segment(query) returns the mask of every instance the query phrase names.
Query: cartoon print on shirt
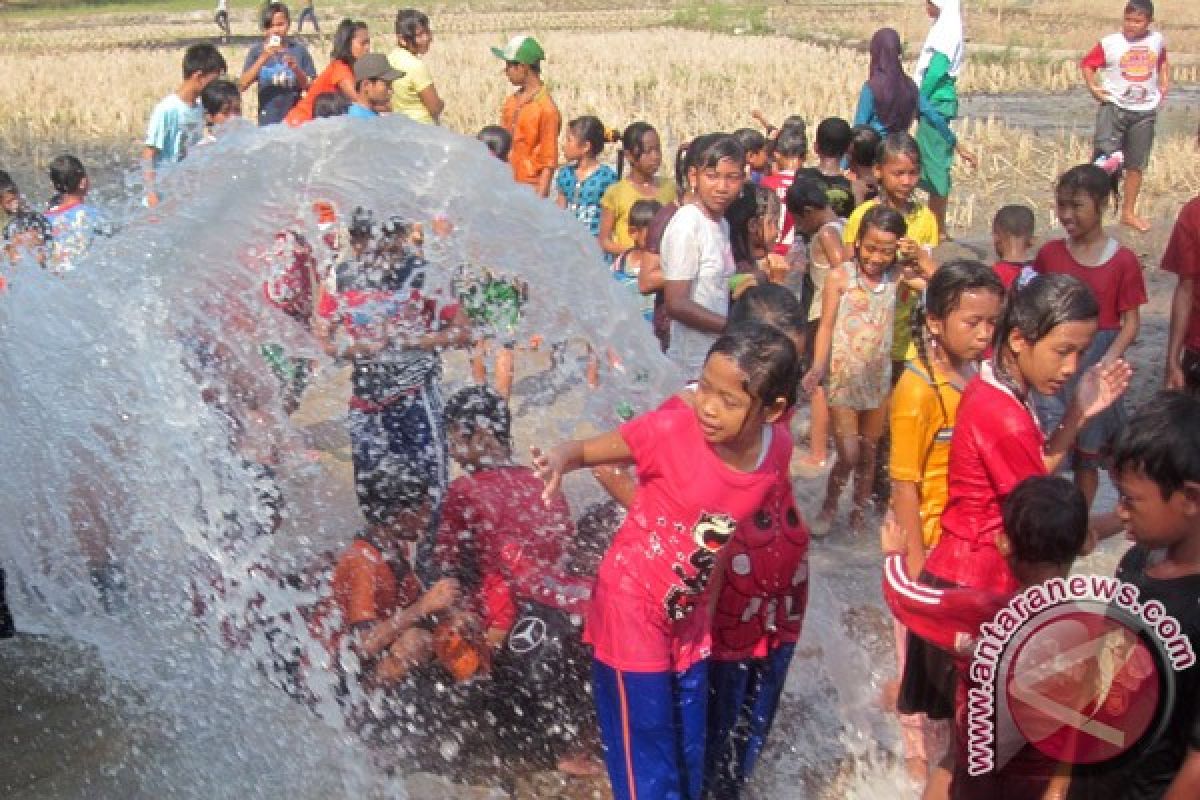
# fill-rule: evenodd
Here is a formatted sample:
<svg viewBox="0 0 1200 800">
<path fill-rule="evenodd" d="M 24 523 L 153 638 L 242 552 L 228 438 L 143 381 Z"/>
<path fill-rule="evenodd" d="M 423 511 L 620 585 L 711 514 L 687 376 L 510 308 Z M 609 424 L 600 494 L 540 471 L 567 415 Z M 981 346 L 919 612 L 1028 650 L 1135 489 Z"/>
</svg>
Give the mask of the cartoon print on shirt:
<svg viewBox="0 0 1200 800">
<path fill-rule="evenodd" d="M 706 512 L 701 514 L 691 531 L 692 538 L 697 547 L 686 557 L 686 563 L 695 571 L 690 577 L 684 564 L 674 563 L 672 568 L 683 584 L 672 587 L 663 601 L 668 618 L 673 621 L 680 621 L 693 611 L 698 597 L 704 590 L 716 562 L 716 553 L 731 540 L 737 527 L 737 522 L 727 514 Z"/>
</svg>

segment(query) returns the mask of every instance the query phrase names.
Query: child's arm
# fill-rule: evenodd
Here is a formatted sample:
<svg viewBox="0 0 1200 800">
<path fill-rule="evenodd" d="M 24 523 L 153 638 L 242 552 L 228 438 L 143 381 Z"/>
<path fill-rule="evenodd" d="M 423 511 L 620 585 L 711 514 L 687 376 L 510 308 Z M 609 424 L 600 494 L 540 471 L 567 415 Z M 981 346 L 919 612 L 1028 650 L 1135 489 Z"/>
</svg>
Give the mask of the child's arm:
<svg viewBox="0 0 1200 800">
<path fill-rule="evenodd" d="M 658 255 L 647 251 L 641 251 L 642 262 L 638 275 L 638 290 L 643 294 L 648 294 L 664 289 L 665 282 L 660 259 Z"/>
<path fill-rule="evenodd" d="M 562 189 L 561 185 L 557 185 L 555 193 L 555 201 L 557 208 L 565 210 L 568 205 L 566 196 Z"/>
<path fill-rule="evenodd" d="M 895 549 L 905 556 L 906 569 L 910 575 L 919 575 L 923 567 L 925 556 L 923 534 L 920 512 L 920 488 L 918 483 L 911 481 L 901 481 L 893 479 L 891 483 L 892 491 L 892 509 L 895 519 L 895 523 L 904 538 Z"/>
<path fill-rule="evenodd" d="M 548 503 L 552 496 L 560 490 L 563 476 L 568 473 L 586 467 L 632 463 L 632 452 L 620 432 L 612 431 L 588 439 L 568 441 L 558 445 L 546 453 L 535 447 L 531 448 L 533 470 L 545 485 L 543 500 Z"/>
<path fill-rule="evenodd" d="M 836 323 L 837 311 L 841 295 L 846 285 L 846 278 L 840 270 L 829 274 L 824 285 L 821 318 L 814 345 L 813 364 L 802 380 L 802 387 L 806 393 L 811 395 L 826 375 L 829 365 L 833 328 Z"/>
<path fill-rule="evenodd" d="M 1140 313 L 1137 307 L 1121 312 L 1120 319 L 1120 328 L 1118 334 L 1101 360 L 1102 364 L 1111 364 L 1122 357 L 1128 348 L 1136 339 L 1140 326 Z"/>
<path fill-rule="evenodd" d="M 1069 452 L 1081 428 L 1086 422 L 1112 405 L 1127 389 L 1132 372 L 1128 364 L 1121 358 L 1110 364 L 1099 363 L 1088 369 L 1079 383 L 1076 392 L 1058 428 L 1048 437 L 1044 450 L 1044 463 L 1048 472 L 1055 472 Z"/>
<path fill-rule="evenodd" d="M 772 134 L 778 131 L 777 127 L 769 122 L 761 110 L 756 109 L 751 111 L 750 116 L 758 122 L 763 127 L 768 138 L 772 138 Z"/>
<path fill-rule="evenodd" d="M 603 466 L 592 469 L 593 476 L 605 491 L 611 496 L 613 500 L 626 509 L 631 506 L 636 492 L 636 481 L 628 471 L 622 467 Z"/>
<path fill-rule="evenodd" d="M 1182 357 L 1184 338 L 1193 302 L 1195 287 L 1195 278 L 1180 276 L 1173 294 L 1170 316 L 1168 344 L 1166 353 L 1165 380 L 1165 389 L 1183 389 L 1185 385 L 1185 378 L 1182 367 Z"/>
<path fill-rule="evenodd" d="M 156 171 L 154 165 L 158 150 L 151 146 L 144 146 L 141 156 L 143 171 L 143 181 L 146 193 L 145 197 L 147 206 L 154 207 L 158 204 L 159 200 L 156 189 Z"/>
<path fill-rule="evenodd" d="M 602 205 L 598 240 L 603 252 L 616 256 L 623 252 L 621 246 L 614 240 L 615 220 L 615 213 L 606 206 Z"/>
<path fill-rule="evenodd" d="M 1084 81 L 1089 91 L 1097 101 L 1102 104 L 1110 102 L 1107 90 L 1101 85 L 1098 79 L 1098 70 L 1106 65 L 1106 57 L 1102 45 L 1098 43 L 1084 58 L 1081 62 L 1081 70 Z"/>
<path fill-rule="evenodd" d="M 693 280 L 665 280 L 663 286 L 667 313 L 671 318 L 694 330 L 711 333 L 720 333 L 725 329 L 726 317 L 709 310 L 695 302 L 689 296 Z"/>
<path fill-rule="evenodd" d="M 1159 89 L 1162 98 L 1165 99 L 1170 87 L 1169 68 L 1167 58 L 1167 52 L 1164 44 L 1162 52 L 1161 52 L 1157 68 Z"/>
<path fill-rule="evenodd" d="M 420 620 L 429 615 L 446 609 L 458 602 L 462 590 L 457 580 L 453 578 L 444 578 L 438 581 L 415 602 L 411 606 L 397 611 L 387 618 L 368 629 L 359 639 L 359 653 L 368 658 L 374 658 L 384 651 L 403 633 L 417 624 Z"/>
<path fill-rule="evenodd" d="M 843 241 L 834 228 L 826 226 L 818 232 L 816 240 L 825 257 L 825 263 L 831 265 L 841 265 L 845 260 Z"/>
<path fill-rule="evenodd" d="M 550 191 L 555 169 L 558 163 L 558 139 L 561 129 L 561 116 L 557 109 L 553 109 L 542 114 L 540 118 L 539 137 L 533 153 L 533 160 L 540 168 L 537 185 L 537 193 L 543 198 L 548 197 Z"/>
</svg>

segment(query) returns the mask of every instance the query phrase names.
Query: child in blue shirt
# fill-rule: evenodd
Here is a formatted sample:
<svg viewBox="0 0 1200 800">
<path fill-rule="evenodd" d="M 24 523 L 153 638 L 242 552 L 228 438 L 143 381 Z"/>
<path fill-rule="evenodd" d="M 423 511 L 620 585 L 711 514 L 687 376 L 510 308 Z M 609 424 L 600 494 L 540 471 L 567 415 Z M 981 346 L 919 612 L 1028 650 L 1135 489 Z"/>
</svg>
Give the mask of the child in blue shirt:
<svg viewBox="0 0 1200 800">
<path fill-rule="evenodd" d="M 570 163 L 560 169 L 555 180 L 557 190 L 556 201 L 558 207 L 569 211 L 586 226 L 591 236 L 598 237 L 601 217 L 601 201 L 608 188 L 617 182 L 617 175 L 611 167 L 599 163 L 598 159 L 606 143 L 618 139 L 616 132 L 605 128 L 601 121 L 593 116 L 581 116 L 569 122 L 563 147 L 564 155 Z"/>
<path fill-rule="evenodd" d="M 153 111 L 150 119 L 142 153 L 143 173 L 146 190 L 145 201 L 147 206 L 154 207 L 160 202 L 156 184 L 157 173 L 163 166 L 179 162 L 187 155 L 188 149 L 200 141 L 204 131 L 204 113 L 200 101 L 200 95 L 207 86 L 226 71 L 226 63 L 220 52 L 211 44 L 194 44 L 185 51 L 182 69 L 183 79 L 177 91 L 160 101 Z"/>
<path fill-rule="evenodd" d="M 56 272 L 71 271 L 90 248 L 96 235 L 109 236 L 113 232 L 110 223 L 98 209 L 85 201 L 90 187 L 90 180 L 83 165 L 77 157 L 64 154 L 55 158 L 49 165 L 49 175 L 57 196 L 45 215 L 50 224 L 51 234 L 49 268 Z"/>
</svg>

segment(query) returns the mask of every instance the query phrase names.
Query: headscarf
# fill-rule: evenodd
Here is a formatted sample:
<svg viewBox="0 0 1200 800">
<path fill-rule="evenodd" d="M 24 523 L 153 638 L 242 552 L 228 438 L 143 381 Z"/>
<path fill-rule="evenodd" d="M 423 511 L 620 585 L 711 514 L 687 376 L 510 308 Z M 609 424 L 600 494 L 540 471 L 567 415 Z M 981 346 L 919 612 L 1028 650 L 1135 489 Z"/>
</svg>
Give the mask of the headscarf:
<svg viewBox="0 0 1200 800">
<path fill-rule="evenodd" d="M 870 43 L 870 62 L 868 84 L 873 95 L 877 115 L 888 132 L 902 132 L 908 130 L 917 116 L 918 104 L 918 90 L 912 79 L 905 73 L 901 60 L 901 41 L 898 33 L 893 28 L 884 28 L 875 32 Z"/>
<path fill-rule="evenodd" d="M 964 56 L 964 31 L 960 0 L 930 0 L 940 11 L 927 36 L 917 63 L 915 71 L 917 82 L 921 81 L 934 55 L 939 52 L 946 56 L 950 63 L 948 73 L 950 77 L 957 77 L 962 67 Z"/>
</svg>

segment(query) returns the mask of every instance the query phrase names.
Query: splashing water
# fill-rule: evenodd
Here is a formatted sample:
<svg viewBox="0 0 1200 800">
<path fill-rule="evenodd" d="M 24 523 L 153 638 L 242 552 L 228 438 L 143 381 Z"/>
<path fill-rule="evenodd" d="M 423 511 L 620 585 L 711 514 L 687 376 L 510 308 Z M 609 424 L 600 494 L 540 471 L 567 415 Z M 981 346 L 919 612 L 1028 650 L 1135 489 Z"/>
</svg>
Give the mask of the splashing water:
<svg viewBox="0 0 1200 800">
<path fill-rule="evenodd" d="M 344 219 L 357 206 L 419 222 L 445 216 L 455 231 L 425 244 L 432 280 L 446 291 L 462 263 L 521 278 L 530 288 L 517 339 L 539 335 L 554 345 L 522 366 L 512 399 L 518 450 L 614 427 L 619 407 L 646 410 L 680 386 L 683 379 L 662 356 L 635 299 L 606 273 L 595 241 L 552 206 L 512 183 L 508 169 L 472 139 L 396 118 L 320 121 L 298 130 L 236 130 L 196 152 L 163 180 L 163 204 L 152 212 L 130 207 L 117 236 L 99 243 L 86 262 L 64 278 L 24 265 L 10 274 L 10 290 L 0 298 L 0 474 L 0 562 L 9 572 L 10 600 L 22 629 L 61 636 L 95 649 L 120 707 L 120 726 L 145 732 L 117 763 L 90 779 L 93 796 L 254 797 L 404 796 L 403 778 L 389 776 L 347 730 L 327 652 L 296 609 L 313 604 L 324 585 L 317 579 L 281 581 L 341 546 L 360 525 L 345 464 L 302 457 L 315 434 L 282 411 L 284 401 L 259 349 L 272 341 L 319 363 L 318 384 L 342 368 L 323 357 L 309 334 L 262 298 L 263 264 L 280 230 L 300 231 L 325 260 L 312 203 L 330 202 Z M 902 781 L 891 766 L 896 734 L 874 701 L 891 670 L 872 544 L 860 542 L 815 554 L 814 599 L 772 745 L 756 783 L 763 796 L 894 796 Z M 233 374 L 256 387 L 255 431 L 240 431 L 236 453 L 220 399 L 239 402 L 228 382 Z M 271 537 L 273 511 L 245 451 L 258 448 L 282 452 L 274 471 L 282 488 L 281 529 Z M 597 390 L 585 388 L 583 341 L 602 354 L 612 350 Z M 448 391 L 470 381 L 463 354 L 447 353 L 444 383 Z M 566 487 L 576 512 L 599 492 L 586 476 L 575 476 Z M 279 688 L 296 675 L 269 668 L 282 660 L 302 671 L 297 703 Z M 57 663 L 68 685 L 84 685 L 92 664 Z M 319 423 L 336 428 L 346 408 L 339 395 Z M 94 574 L 107 549 L 122 571 Z M 447 763 L 461 756 L 455 741 L 440 746 Z"/>
</svg>

